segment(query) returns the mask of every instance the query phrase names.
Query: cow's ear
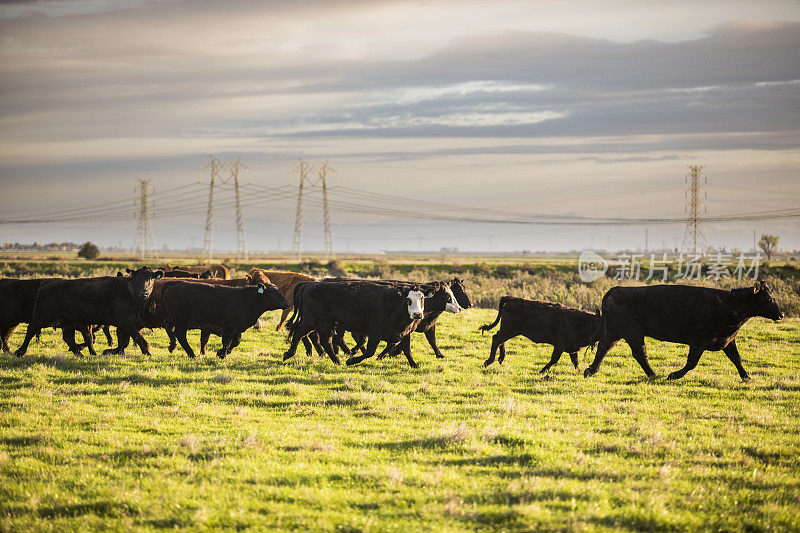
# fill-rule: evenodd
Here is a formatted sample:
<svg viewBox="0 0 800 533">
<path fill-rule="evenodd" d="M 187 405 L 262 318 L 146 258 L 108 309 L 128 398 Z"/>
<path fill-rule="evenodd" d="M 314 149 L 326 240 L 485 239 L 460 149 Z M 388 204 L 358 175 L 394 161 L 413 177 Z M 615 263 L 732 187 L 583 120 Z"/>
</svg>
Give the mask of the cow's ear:
<svg viewBox="0 0 800 533">
<path fill-rule="evenodd" d="M 128 268 L 126 268 L 126 272 L 129 273 L 135 272 L 132 269 Z"/>
<path fill-rule="evenodd" d="M 430 291 L 430 290 L 426 293 L 425 297 L 430 298 L 432 298 L 434 294 L 434 291 Z"/>
<path fill-rule="evenodd" d="M 761 287 L 760 282 L 753 285 L 753 293 L 756 294 L 758 293 Z"/>
<path fill-rule="evenodd" d="M 265 289 L 264 285 L 259 285 L 258 290 L 259 294 L 263 294 L 265 290 Z"/>
<path fill-rule="evenodd" d="M 163 271 L 159 270 L 158 269 L 155 273 L 155 279 L 160 279 L 163 277 L 164 273 Z"/>
</svg>

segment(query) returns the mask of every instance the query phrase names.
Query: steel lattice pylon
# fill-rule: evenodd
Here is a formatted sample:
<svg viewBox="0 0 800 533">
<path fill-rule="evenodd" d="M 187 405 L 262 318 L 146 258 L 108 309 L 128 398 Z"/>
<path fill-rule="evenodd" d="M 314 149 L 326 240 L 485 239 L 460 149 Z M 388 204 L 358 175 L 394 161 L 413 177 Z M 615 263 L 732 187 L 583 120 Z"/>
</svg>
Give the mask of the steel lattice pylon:
<svg viewBox="0 0 800 533">
<path fill-rule="evenodd" d="M 209 178 L 209 199 L 208 203 L 203 247 L 205 257 L 210 261 L 213 255 L 214 204 L 214 191 L 219 182 L 225 184 L 232 182 L 235 190 L 237 229 L 237 245 L 236 260 L 248 260 L 248 254 L 245 237 L 245 226 L 240 191 L 240 171 L 248 172 L 250 181 L 252 182 L 251 169 L 242 164 L 239 157 L 229 162 L 223 162 L 210 155 L 210 162 L 199 169 L 198 182 L 202 179 L 201 174 L 207 174 Z"/>
<path fill-rule="evenodd" d="M 134 208 L 138 212 L 137 223 L 137 230 L 133 248 L 139 253 L 141 260 L 145 260 L 148 254 L 157 257 L 154 247 L 154 238 L 150 222 L 151 212 L 153 201 L 154 190 L 150 179 L 138 179 L 139 184 L 135 188 L 136 195 L 134 199 Z"/>
<path fill-rule="evenodd" d="M 706 176 L 702 173 L 703 167 L 699 165 L 688 165 L 690 172 L 686 175 L 685 180 L 687 187 L 685 195 L 689 200 L 685 208 L 688 215 L 687 224 L 683 240 L 682 247 L 683 251 L 688 253 L 690 248 L 693 255 L 698 255 L 698 248 L 702 255 L 708 242 L 702 230 L 701 214 L 707 212 L 706 205 L 704 201 L 707 197 L 706 189 L 702 185 L 708 182 Z"/>
<path fill-rule="evenodd" d="M 333 259 L 335 255 L 332 234 L 331 214 L 328 199 L 328 172 L 335 173 L 335 170 L 328 166 L 328 160 L 313 165 L 299 158 L 297 167 L 290 172 L 290 174 L 297 174 L 299 183 L 297 204 L 293 242 L 293 252 L 297 254 L 298 261 L 302 261 L 302 247 L 303 205 L 304 191 L 305 187 L 321 187 L 323 194 L 323 209 L 324 231 L 325 252 L 329 259 Z"/>
</svg>

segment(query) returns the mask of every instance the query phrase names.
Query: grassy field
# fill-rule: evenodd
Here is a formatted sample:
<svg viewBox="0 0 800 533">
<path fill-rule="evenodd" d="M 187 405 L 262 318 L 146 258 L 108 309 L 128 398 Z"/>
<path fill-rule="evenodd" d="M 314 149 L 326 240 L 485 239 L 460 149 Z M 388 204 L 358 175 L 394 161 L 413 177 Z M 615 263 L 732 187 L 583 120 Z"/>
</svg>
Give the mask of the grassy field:
<svg viewBox="0 0 800 533">
<path fill-rule="evenodd" d="M 149 335 L 153 356 L 143 357 L 134 348 L 126 355 L 76 358 L 66 353 L 59 336 L 48 332 L 22 359 L 0 355 L 0 531 L 159 528 L 262 528 L 360 531 L 475 530 L 643 530 L 799 530 L 800 522 L 800 321 L 751 320 L 741 332 L 739 345 L 752 382 L 741 383 L 733 366 L 721 352 L 707 353 L 696 370 L 679 382 L 648 381 L 623 345 L 612 350 L 596 377 L 586 380 L 570 366 L 567 355 L 547 376 L 537 373 L 549 358 L 549 348 L 518 339 L 509 342 L 505 366 L 482 367 L 491 337 L 478 334 L 476 326 L 493 318 L 495 311 L 476 309 L 442 318 L 438 341 L 447 359 L 436 360 L 422 335 L 415 335 L 413 347 L 420 369 L 409 369 L 403 357 L 347 368 L 300 354 L 290 363 L 282 363 L 283 338 L 272 331 L 247 331 L 244 342 L 223 362 L 210 355 L 190 362 L 182 352 L 167 354 L 164 332 Z M 662 376 L 684 364 L 686 347 L 648 342 L 653 368 Z M 24 326 L 11 339 L 18 346 Z"/>
</svg>

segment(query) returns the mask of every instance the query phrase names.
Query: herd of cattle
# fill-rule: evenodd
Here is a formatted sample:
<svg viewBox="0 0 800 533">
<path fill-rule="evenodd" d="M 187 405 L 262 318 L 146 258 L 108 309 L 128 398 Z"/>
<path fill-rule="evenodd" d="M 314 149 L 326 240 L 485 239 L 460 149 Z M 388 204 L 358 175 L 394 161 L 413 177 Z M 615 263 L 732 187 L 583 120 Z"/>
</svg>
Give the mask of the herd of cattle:
<svg viewBox="0 0 800 533">
<path fill-rule="evenodd" d="M 223 343 L 216 356 L 223 358 L 240 343 L 242 333 L 256 325 L 263 312 L 282 309 L 277 331 L 286 323 L 288 348 L 282 359 L 293 357 L 301 341 L 308 356 L 314 351 L 339 365 L 339 350 L 348 356 L 347 366 L 374 356 L 381 341 L 387 343 L 377 358 L 404 353 L 410 366 L 418 367 L 411 354 L 411 332 L 424 333 L 437 358 L 444 357 L 436 344 L 436 321 L 443 312 L 457 313 L 472 306 L 462 279 L 424 283 L 348 278 L 319 278 L 288 271 L 253 269 L 243 278 L 230 279 L 225 265 L 180 267 L 168 265 L 155 271 L 146 266 L 112 276 L 72 279 L 0 279 L 0 351 L 10 351 L 9 338 L 20 322 L 29 324 L 23 343 L 14 354 L 24 356 L 32 339 L 45 327 L 59 327 L 70 351 L 78 355 L 84 347 L 94 356 L 94 333 L 103 330 L 110 347 L 114 343 L 108 326 L 116 327 L 117 345 L 102 352 L 106 354 L 122 354 L 132 338 L 143 354 L 149 354 L 149 345 L 140 330 L 163 328 L 169 337 L 169 352 L 179 344 L 191 358 L 196 356 L 186 337 L 189 329 L 200 329 L 200 354 L 204 354 L 210 334 L 220 336 Z M 729 290 L 679 285 L 661 285 L 611 288 L 602 299 L 602 308 L 593 314 L 554 303 L 503 296 L 495 322 L 479 327 L 486 332 L 498 325 L 485 366 L 505 360 L 505 342 L 519 335 L 553 346 L 551 359 L 541 371 L 548 371 L 566 351 L 577 370 L 579 349 L 597 344 L 594 360 L 584 372 L 586 378 L 596 373 L 606 353 L 623 338 L 648 377 L 655 377 L 645 351 L 644 337 L 690 345 L 686 365 L 667 377 L 678 379 L 696 366 L 704 350 L 722 350 L 735 365 L 743 381 L 750 378 L 742 366 L 735 339 L 740 328 L 751 316 L 779 320 L 784 316 L 765 282 L 759 282 L 752 287 Z M 351 348 L 343 337 L 349 332 L 356 344 Z M 83 344 L 76 343 L 75 332 L 82 334 Z"/>
</svg>

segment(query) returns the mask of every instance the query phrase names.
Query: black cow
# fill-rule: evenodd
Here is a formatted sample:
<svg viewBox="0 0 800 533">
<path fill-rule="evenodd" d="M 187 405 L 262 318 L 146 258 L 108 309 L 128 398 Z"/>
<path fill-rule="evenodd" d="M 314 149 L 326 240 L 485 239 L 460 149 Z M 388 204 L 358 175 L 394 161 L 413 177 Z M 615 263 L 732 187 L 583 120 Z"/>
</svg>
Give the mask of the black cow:
<svg viewBox="0 0 800 533">
<path fill-rule="evenodd" d="M 169 322 L 174 328 L 177 339 L 190 358 L 194 358 L 195 354 L 189 344 L 186 335 L 188 329 L 200 329 L 220 335 L 222 339 L 222 347 L 217 352 L 218 358 L 223 358 L 240 343 L 242 333 L 257 323 L 258 319 L 264 312 L 277 309 L 284 309 L 290 306 L 275 285 L 261 283 L 257 286 L 247 287 L 230 287 L 178 281 L 166 283 L 161 294 L 161 304 L 169 315 Z"/>
<path fill-rule="evenodd" d="M 291 344 L 284 356 L 284 361 L 293 356 L 301 339 L 312 332 L 316 332 L 324 351 L 336 365 L 340 362 L 334 351 L 331 342 L 335 326 L 351 332 L 366 334 L 369 340 L 363 357 L 349 359 L 347 364 L 353 364 L 373 355 L 380 341 L 395 344 L 412 331 L 423 317 L 424 309 L 424 294 L 416 287 L 399 287 L 367 282 L 340 281 L 336 282 L 300 282 L 295 288 L 294 312 L 288 324 Z M 413 368 L 418 365 L 410 358 L 409 363 Z"/>
<path fill-rule="evenodd" d="M 437 346 L 436 337 L 436 323 L 441 314 L 446 311 L 448 312 L 457 313 L 472 306 L 461 279 L 455 277 L 445 284 L 451 290 L 452 296 L 451 304 L 444 307 L 425 305 L 425 316 L 418 324 L 414 331 L 424 333 L 437 358 L 445 358 Z M 411 282 L 396 280 L 369 280 L 358 278 L 328 278 L 321 281 L 325 282 L 334 281 L 365 281 L 382 284 L 409 287 L 417 285 Z M 398 349 L 388 346 L 378 355 L 378 359 L 382 359 L 388 355 L 396 355 L 401 348 L 408 358 L 410 354 L 410 338 L 403 340 Z M 341 346 L 348 355 L 359 349 L 363 350 L 365 338 L 357 339 L 357 344 L 352 350 L 348 350 L 342 339 L 337 339 L 336 346 Z M 418 286 L 423 292 L 434 291 L 438 290 L 441 282 L 430 282 Z"/>
<path fill-rule="evenodd" d="M 696 366 L 703 352 L 722 350 L 733 363 L 743 381 L 750 379 L 742 364 L 735 340 L 737 333 L 748 319 L 759 316 L 777 321 L 783 318 L 783 314 L 773 297 L 768 286 L 762 281 L 749 288 L 728 290 L 682 285 L 659 285 L 636 287 L 616 287 L 609 290 L 603 297 L 600 329 L 596 337 L 599 342 L 594 360 L 584 373 L 586 378 L 596 373 L 605 355 L 621 338 L 630 346 L 632 354 L 649 378 L 656 378 L 648 362 L 644 341 L 645 336 L 664 341 L 690 345 L 686 366 L 668 375 L 668 379 L 679 379 Z"/>
<path fill-rule="evenodd" d="M 80 348 L 75 342 L 75 330 L 83 325 L 90 324 L 115 325 L 119 334 L 126 333 L 133 337 L 143 354 L 149 354 L 148 344 L 139 332 L 137 327 L 144 303 L 152 290 L 154 280 L 158 279 L 164 274 L 160 271 L 153 271 L 145 266 L 122 277 L 102 277 L 65 280 L 54 280 L 42 282 L 37 294 L 32 320 L 28 328 L 24 342 L 16 352 L 17 357 L 24 355 L 31 340 L 44 326 L 61 325 L 63 331 L 62 335 L 70 350 L 76 354 L 80 354 Z"/>
<path fill-rule="evenodd" d="M 557 303 L 505 296 L 500 299 L 497 317 L 494 322 L 479 327 L 482 332 L 492 330 L 500 321 L 500 329 L 493 336 L 489 358 L 484 363 L 485 367 L 494 362 L 498 347 L 500 352 L 498 363 L 502 364 L 506 355 L 504 342 L 519 335 L 525 336 L 533 342 L 553 345 L 551 359 L 541 370 L 542 374 L 557 363 L 563 351 L 568 353 L 575 368 L 578 369 L 578 351 L 583 347 L 590 345 L 597 330 L 600 318 L 598 314 L 593 314 L 577 309 L 567 307 Z"/>
<path fill-rule="evenodd" d="M 10 351 L 9 341 L 13 332 L 20 323 L 31 323 L 36 297 L 40 284 L 45 281 L 49 281 L 58 278 L 16 279 L 0 279 L 0 352 Z"/>
</svg>

